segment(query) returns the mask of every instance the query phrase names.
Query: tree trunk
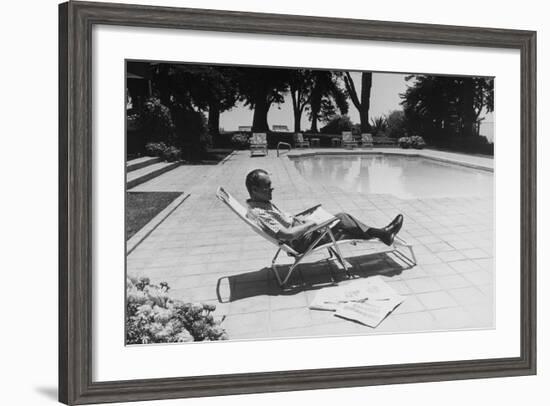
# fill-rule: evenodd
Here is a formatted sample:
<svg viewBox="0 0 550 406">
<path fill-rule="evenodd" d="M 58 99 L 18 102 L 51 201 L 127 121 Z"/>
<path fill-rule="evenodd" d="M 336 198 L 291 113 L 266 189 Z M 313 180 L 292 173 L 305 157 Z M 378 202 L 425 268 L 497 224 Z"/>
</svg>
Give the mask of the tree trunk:
<svg viewBox="0 0 550 406">
<path fill-rule="evenodd" d="M 362 109 L 359 113 L 360 119 L 360 127 L 361 133 L 368 133 L 370 129 L 369 120 L 368 110 L 366 111 Z M 375 135 L 377 134 L 372 134 Z"/>
<path fill-rule="evenodd" d="M 318 133 L 317 118 L 317 112 L 314 114 L 312 111 L 312 122 L 310 131 L 313 133 Z"/>
<path fill-rule="evenodd" d="M 311 127 L 310 131 L 314 133 L 318 133 L 318 122 L 317 124 L 320 109 L 321 101 L 320 93 L 317 87 L 313 89 L 313 90 L 310 102 L 311 114 Z"/>
<path fill-rule="evenodd" d="M 261 102 L 256 102 L 254 111 L 252 127 L 252 132 L 267 132 L 269 128 L 267 120 L 267 115 L 270 105 L 266 100 L 259 101 Z"/>
<path fill-rule="evenodd" d="M 252 127 L 252 132 L 267 132 L 269 129 L 267 119 L 267 115 L 271 104 L 268 100 L 268 90 L 263 84 L 258 86 L 255 97 L 255 104 Z"/>
<path fill-rule="evenodd" d="M 220 111 L 219 104 L 215 102 L 211 102 L 209 106 L 208 115 L 208 122 L 209 132 L 211 136 L 214 143 L 216 143 L 219 136 L 219 131 Z"/>
<path fill-rule="evenodd" d="M 296 90 L 291 88 L 291 94 L 293 110 L 294 122 L 294 132 L 300 132 L 301 111 L 299 106 L 300 102 L 300 96 L 299 98 L 300 92 Z"/>
<path fill-rule="evenodd" d="M 473 79 L 469 78 L 465 78 L 463 82 L 463 98 L 461 107 L 463 119 L 463 126 L 464 126 L 462 130 L 463 136 L 470 137 L 475 135 L 474 127 L 476 114 L 474 108 L 474 86 Z"/>
<path fill-rule="evenodd" d="M 294 112 L 294 132 L 300 132 L 301 130 L 301 112 L 299 109 L 295 109 Z"/>
<path fill-rule="evenodd" d="M 361 122 L 360 124 L 361 132 L 365 133 L 369 132 L 370 128 L 369 120 L 370 98 L 371 89 L 372 85 L 372 72 L 363 72 L 362 75 L 361 103 L 360 110 L 360 118 Z"/>
</svg>

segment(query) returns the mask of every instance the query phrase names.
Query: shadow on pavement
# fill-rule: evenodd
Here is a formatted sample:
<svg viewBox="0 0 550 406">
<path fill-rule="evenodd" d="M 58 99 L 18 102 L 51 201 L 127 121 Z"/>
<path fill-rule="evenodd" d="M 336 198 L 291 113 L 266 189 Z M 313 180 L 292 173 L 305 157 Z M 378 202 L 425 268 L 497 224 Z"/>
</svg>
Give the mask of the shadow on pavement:
<svg viewBox="0 0 550 406">
<path fill-rule="evenodd" d="M 279 285 L 270 267 L 265 267 L 259 270 L 220 278 L 217 283 L 217 296 L 220 303 L 227 303 L 262 295 L 276 296 L 283 295 L 294 295 L 303 291 L 316 290 L 328 286 L 335 285 L 343 281 L 370 277 L 376 275 L 382 275 L 390 277 L 401 274 L 404 270 L 412 268 L 396 260 L 385 253 L 379 253 L 345 258 L 351 265 L 350 272 L 351 278 L 347 279 L 342 269 L 338 269 L 333 261 L 322 260 L 317 262 L 300 264 L 295 270 L 288 282 L 288 286 L 283 289 Z M 279 265 L 278 269 L 281 275 L 285 275 L 291 265 Z"/>
</svg>

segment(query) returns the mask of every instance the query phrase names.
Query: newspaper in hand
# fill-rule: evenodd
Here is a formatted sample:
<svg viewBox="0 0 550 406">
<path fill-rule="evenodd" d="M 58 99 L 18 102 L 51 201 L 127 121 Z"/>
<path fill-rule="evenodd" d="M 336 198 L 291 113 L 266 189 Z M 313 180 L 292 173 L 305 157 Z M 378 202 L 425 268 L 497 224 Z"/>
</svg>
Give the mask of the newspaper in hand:
<svg viewBox="0 0 550 406">
<path fill-rule="evenodd" d="M 328 212 L 320 206 L 313 211 L 302 217 L 300 218 L 303 220 L 307 221 L 311 221 L 318 225 L 325 222 L 336 218 L 335 216 Z"/>
</svg>

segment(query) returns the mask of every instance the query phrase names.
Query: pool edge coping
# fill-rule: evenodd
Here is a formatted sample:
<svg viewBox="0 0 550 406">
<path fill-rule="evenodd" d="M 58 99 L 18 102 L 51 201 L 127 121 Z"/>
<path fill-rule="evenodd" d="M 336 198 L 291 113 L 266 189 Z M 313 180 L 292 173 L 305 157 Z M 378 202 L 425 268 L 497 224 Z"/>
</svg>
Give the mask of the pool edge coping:
<svg viewBox="0 0 550 406">
<path fill-rule="evenodd" d="M 320 150 L 310 151 L 296 151 L 290 152 L 285 156 L 290 160 L 304 157 L 308 157 L 320 155 L 334 155 L 349 156 L 372 155 L 389 155 L 411 157 L 419 157 L 429 159 L 438 162 L 449 163 L 473 169 L 476 169 L 494 173 L 494 167 L 488 166 L 481 164 L 468 162 L 448 157 L 439 157 L 426 154 L 421 150 L 413 153 L 397 151 L 383 151 L 371 149 L 372 150 L 363 150 L 359 151 L 351 150 L 333 151 L 335 150 L 327 151 Z M 431 151 L 438 152 L 435 150 L 429 150 Z"/>
</svg>

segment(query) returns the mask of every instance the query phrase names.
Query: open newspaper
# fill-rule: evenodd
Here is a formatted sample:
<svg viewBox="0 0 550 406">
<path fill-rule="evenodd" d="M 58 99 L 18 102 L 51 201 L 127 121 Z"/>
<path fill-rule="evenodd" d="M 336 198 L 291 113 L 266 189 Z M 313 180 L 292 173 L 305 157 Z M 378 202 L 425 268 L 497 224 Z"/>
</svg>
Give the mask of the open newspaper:
<svg viewBox="0 0 550 406">
<path fill-rule="evenodd" d="M 404 301 L 405 297 L 398 294 L 379 276 L 375 276 L 369 278 L 351 281 L 349 283 L 323 289 L 318 292 L 310 305 L 310 309 L 333 311 L 335 316 L 353 320 L 374 328 L 378 326 L 386 316 L 390 313 L 400 304 Z"/>
<path fill-rule="evenodd" d="M 334 215 L 330 213 L 320 206 L 316 207 L 313 211 L 302 216 L 299 217 L 303 220 L 307 220 L 312 221 L 317 225 L 325 222 L 329 220 L 335 219 Z"/>
</svg>

